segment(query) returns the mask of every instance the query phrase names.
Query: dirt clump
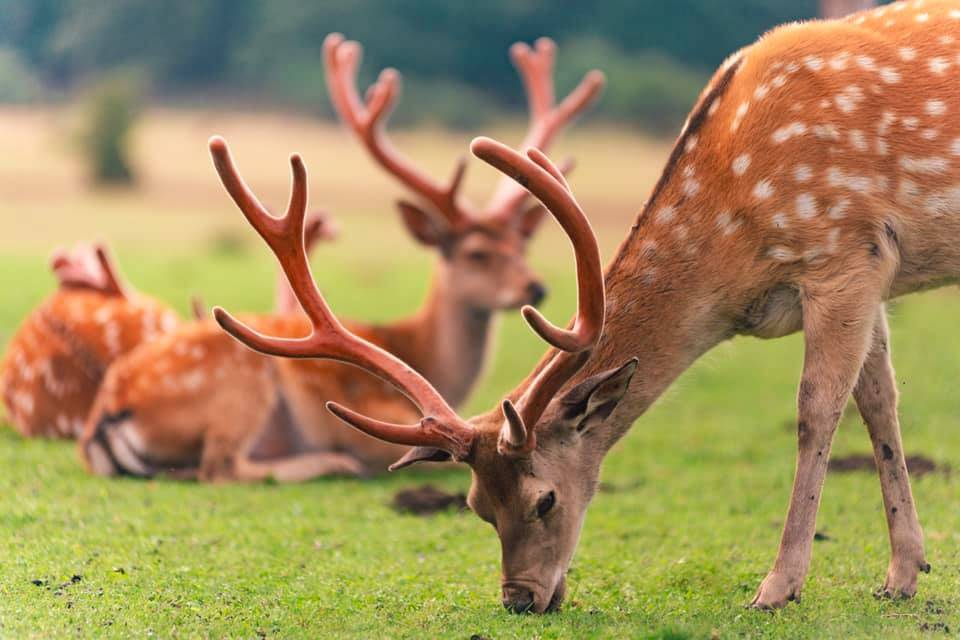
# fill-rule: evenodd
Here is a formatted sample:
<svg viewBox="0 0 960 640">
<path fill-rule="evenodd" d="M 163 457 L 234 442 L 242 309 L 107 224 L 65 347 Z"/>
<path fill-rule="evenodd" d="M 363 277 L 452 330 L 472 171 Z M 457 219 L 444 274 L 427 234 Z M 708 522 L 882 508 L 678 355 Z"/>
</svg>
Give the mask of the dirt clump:
<svg viewBox="0 0 960 640">
<path fill-rule="evenodd" d="M 460 511 L 467 509 L 465 493 L 449 493 L 428 484 L 417 487 L 404 489 L 397 492 L 394 496 L 392 506 L 397 512 L 423 516 L 453 509 Z"/>
</svg>

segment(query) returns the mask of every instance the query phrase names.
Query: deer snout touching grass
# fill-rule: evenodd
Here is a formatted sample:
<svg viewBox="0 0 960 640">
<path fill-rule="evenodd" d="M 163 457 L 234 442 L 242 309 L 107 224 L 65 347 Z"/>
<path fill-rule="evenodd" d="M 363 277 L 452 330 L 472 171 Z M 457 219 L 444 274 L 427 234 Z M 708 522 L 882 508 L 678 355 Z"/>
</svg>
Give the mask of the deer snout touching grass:
<svg viewBox="0 0 960 640">
<path fill-rule="evenodd" d="M 217 319 L 229 332 L 260 352 L 286 357 L 339 359 L 369 370 L 399 388 L 419 407 L 419 418 L 406 424 L 384 421 L 332 402 L 328 410 L 357 429 L 382 440 L 413 447 L 391 468 L 402 468 L 419 461 L 456 460 L 472 468 L 469 507 L 496 530 L 502 548 L 502 600 L 511 611 L 543 612 L 557 607 L 564 594 L 566 575 L 605 454 L 683 371 L 714 346 L 739 334 L 771 339 L 802 331 L 806 347 L 797 398 L 797 463 L 793 489 L 777 558 L 749 606 L 758 609 L 778 608 L 799 599 L 809 565 L 817 515 L 833 437 L 844 405 L 852 394 L 873 443 L 892 554 L 880 596 L 914 596 L 919 572 L 930 571 L 904 459 L 884 303 L 903 294 L 960 282 L 960 9 L 955 1 L 896 2 L 840 20 L 792 24 L 774 30 L 725 61 L 698 99 L 656 185 L 604 273 L 589 225 L 560 171 L 536 148 L 519 154 L 486 138 L 473 141 L 473 153 L 529 189 L 563 226 L 576 248 L 579 303 L 569 330 L 558 329 L 528 306 L 523 315 L 551 347 L 530 375 L 489 412 L 466 420 L 458 416 L 427 381 L 394 355 L 383 353 L 341 327 L 315 289 L 303 259 L 274 233 L 272 245 L 313 325 L 311 336 L 294 342 L 259 335 L 217 309 Z"/>
</svg>

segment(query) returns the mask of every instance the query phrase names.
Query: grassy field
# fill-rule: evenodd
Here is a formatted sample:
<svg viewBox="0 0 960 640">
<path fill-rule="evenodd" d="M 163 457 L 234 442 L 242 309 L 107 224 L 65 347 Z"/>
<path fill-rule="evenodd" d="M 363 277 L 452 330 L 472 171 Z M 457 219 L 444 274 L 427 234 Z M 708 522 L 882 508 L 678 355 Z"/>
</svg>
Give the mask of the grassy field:
<svg viewBox="0 0 960 640">
<path fill-rule="evenodd" d="M 106 480 L 83 474 L 71 443 L 20 440 L 10 429 L 0 434 L 0 637 L 255 637 L 654 638 L 761 637 L 818 638 L 935 637 L 960 630 L 960 399 L 957 390 L 960 344 L 955 336 L 960 299 L 952 288 L 906 299 L 892 310 L 893 346 L 902 392 L 901 413 L 907 452 L 928 456 L 942 468 L 913 482 L 933 573 L 921 577 L 919 596 L 910 602 L 877 601 L 870 594 L 884 579 L 888 549 L 878 481 L 873 473 L 830 474 L 826 485 L 811 571 L 801 603 L 771 615 L 742 609 L 773 559 L 792 481 L 795 446 L 794 399 L 802 352 L 799 337 L 770 342 L 740 340 L 721 346 L 686 374 L 609 456 L 572 570 L 567 604 L 559 615 L 509 616 L 499 605 L 499 547 L 492 529 L 467 512 L 425 518 L 397 514 L 389 505 L 397 489 L 428 482 L 450 491 L 465 491 L 470 480 L 463 470 L 403 472 L 371 481 L 331 480 L 296 486 L 210 486 L 162 481 Z M 22 317 L 52 289 L 44 258 L 55 244 L 97 237 L 112 240 L 126 275 L 138 287 L 185 310 L 191 293 L 234 309 L 264 309 L 270 305 L 274 266 L 224 194 L 207 160 L 204 142 L 212 132 L 226 135 L 248 180 L 272 203 L 286 199 L 288 151 L 302 150 L 312 171 L 313 202 L 330 204 L 343 227 L 341 242 L 317 252 L 315 271 L 334 308 L 346 316 L 381 320 L 413 311 L 423 293 L 431 257 L 410 244 L 389 207 L 397 194 L 340 132 L 294 117 L 152 112 L 136 139 L 141 185 L 135 193 L 90 192 L 76 159 L 59 142 L 70 123 L 66 112 L 0 110 L 0 134 L 12 151 L 0 156 L 0 271 L 4 276 L 0 339 L 4 344 Z M 614 131 L 590 130 L 574 134 L 562 148 L 580 158 L 574 186 L 598 227 L 607 257 L 625 232 L 668 148 Z M 543 350 L 518 318 L 505 318 L 494 360 L 468 410 L 485 409 L 525 373 Z M 533 260 L 553 288 L 547 316 L 562 319 L 573 309 L 572 264 L 562 237 L 551 227 L 534 243 Z M 400 141 L 440 176 L 467 138 L 429 133 Z M 868 438 L 855 415 L 849 415 L 838 433 L 835 455 L 869 452 Z M 477 165 L 471 172 L 479 195 L 495 176 Z"/>
</svg>

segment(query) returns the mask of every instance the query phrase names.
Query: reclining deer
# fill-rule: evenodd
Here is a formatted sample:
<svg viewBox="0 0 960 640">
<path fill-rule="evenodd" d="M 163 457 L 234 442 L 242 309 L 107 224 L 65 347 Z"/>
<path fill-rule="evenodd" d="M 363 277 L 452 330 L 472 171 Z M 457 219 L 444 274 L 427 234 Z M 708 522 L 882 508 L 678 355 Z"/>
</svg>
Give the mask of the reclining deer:
<svg viewBox="0 0 960 640">
<path fill-rule="evenodd" d="M 187 326 L 131 354 L 111 368 L 86 427 L 80 448 L 89 468 L 96 473 L 146 475 L 167 472 L 217 481 L 273 479 L 297 481 L 328 474 L 369 475 L 403 452 L 399 446 L 376 442 L 346 428 L 322 408 L 327 399 L 364 402 L 370 410 L 400 420 L 410 418 L 414 410 L 407 400 L 371 375 L 336 363 L 274 362 L 245 350 L 211 322 Z M 484 366 L 495 311 L 540 302 L 546 291 L 525 263 L 525 247 L 543 215 L 542 207 L 530 207 L 529 193 L 509 180 L 503 180 L 483 210 L 457 196 L 465 166 L 461 161 L 447 187 L 436 183 L 396 152 L 384 135 L 383 122 L 397 97 L 400 81 L 395 71 L 385 70 L 361 103 L 354 83 L 361 52 L 358 44 L 334 34 L 326 39 L 324 51 L 330 95 L 341 116 L 380 165 L 426 203 L 426 208 L 403 201 L 398 206 L 408 229 L 418 241 L 439 251 L 426 302 L 414 316 L 383 326 L 351 324 L 352 330 L 406 360 L 432 382 L 453 406 L 462 402 Z M 590 73 L 566 99 L 555 105 L 551 78 L 555 49 L 545 38 L 534 49 L 516 44 L 511 53 L 527 89 L 532 118 L 525 144 L 545 145 L 598 94 L 604 80 L 598 72 Z M 210 144 L 215 166 L 228 192 L 249 220 L 265 211 L 242 183 L 223 140 L 215 137 Z M 300 313 L 249 319 L 263 330 L 290 336 L 301 335 L 310 325 Z M 295 173 L 291 208 L 301 201 L 303 186 Z"/>
<path fill-rule="evenodd" d="M 473 153 L 528 187 L 566 228 L 577 248 L 580 307 L 569 332 L 549 326 L 531 308 L 523 311 L 536 331 L 555 347 L 497 409 L 465 421 L 456 415 L 429 383 L 396 358 L 349 334 L 335 319 L 312 284 L 301 253 L 295 252 L 297 210 L 287 220 L 262 222 L 261 232 L 272 246 L 313 324 L 312 334 L 300 340 L 279 340 L 255 333 L 218 308 L 214 314 L 226 330 L 254 349 L 277 356 L 342 359 L 372 371 L 406 392 L 424 416 L 412 424 L 385 423 L 332 402 L 328 410 L 361 431 L 385 441 L 414 446 L 393 468 L 424 460 L 458 460 L 474 471 L 468 504 L 495 528 L 502 544 L 502 603 L 511 610 L 541 612 L 557 608 L 564 597 L 565 577 L 605 454 L 683 370 L 716 344 L 741 334 L 770 339 L 803 330 L 806 347 L 798 397 L 798 453 L 794 485 L 777 559 L 751 602 L 755 609 L 777 608 L 798 599 L 809 566 L 816 518 L 833 437 L 844 405 L 852 393 L 873 443 L 889 532 L 891 559 L 880 595 L 908 598 L 916 593 L 918 572 L 930 570 L 909 482 L 896 411 L 897 396 L 884 305 L 889 298 L 960 281 L 960 91 L 954 75 L 960 67 L 950 45 L 960 41 L 960 11 L 955 2 L 928 0 L 922 4 L 898 3 L 836 21 L 783 26 L 728 59 L 699 98 L 648 201 L 603 276 L 588 224 L 560 173 L 534 148 L 525 157 L 487 139 L 474 141 Z"/>
<path fill-rule="evenodd" d="M 79 437 L 104 374 L 112 362 L 160 334 L 173 330 L 180 322 L 176 312 L 155 299 L 139 294 L 125 284 L 104 245 L 79 245 L 72 251 L 56 251 L 50 263 L 58 284 L 58 290 L 28 316 L 13 337 L 0 366 L 0 386 L 10 421 L 21 435 L 69 438 Z M 308 250 L 318 241 L 333 239 L 335 228 L 326 215 L 319 212 L 308 217 L 305 234 Z M 277 283 L 277 312 L 289 313 L 299 308 L 281 272 Z M 196 297 L 193 301 L 195 317 L 204 313 Z"/>
<path fill-rule="evenodd" d="M 57 251 L 50 264 L 58 283 L 57 291 L 28 316 L 14 335 L 0 366 L 0 385 L 9 418 L 15 428 L 23 436 L 78 437 L 103 375 L 110 362 L 133 349 L 137 345 L 173 328 L 179 321 L 175 312 L 152 298 L 138 295 L 124 284 L 104 246 L 80 246 L 71 252 Z"/>
</svg>

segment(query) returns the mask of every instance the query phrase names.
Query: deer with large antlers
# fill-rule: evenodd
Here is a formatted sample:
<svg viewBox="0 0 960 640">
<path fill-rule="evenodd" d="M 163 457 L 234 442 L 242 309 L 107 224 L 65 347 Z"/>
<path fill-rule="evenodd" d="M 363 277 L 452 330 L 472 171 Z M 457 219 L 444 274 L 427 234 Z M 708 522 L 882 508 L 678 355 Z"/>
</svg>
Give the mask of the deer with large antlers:
<svg viewBox="0 0 960 640">
<path fill-rule="evenodd" d="M 414 409 L 403 396 L 364 372 L 337 364 L 301 361 L 273 363 L 248 352 L 210 323 L 187 327 L 120 362 L 111 370 L 80 447 L 90 469 L 101 474 L 127 473 L 148 475 L 170 469 L 209 480 L 255 480 L 270 476 L 291 481 L 332 473 L 369 474 L 381 469 L 403 449 L 373 441 L 344 427 L 324 410 L 325 400 L 364 401 L 372 412 L 404 420 Z M 481 371 L 487 352 L 495 312 L 541 301 L 546 290 L 525 264 L 525 248 L 543 216 L 542 206 L 531 206 L 528 193 L 509 179 L 501 182 L 486 208 L 475 207 L 458 194 L 466 165 L 460 162 L 449 185 L 439 185 L 399 153 L 388 141 L 383 125 L 399 94 L 399 77 L 393 70 L 385 70 L 361 102 L 355 83 L 361 47 L 335 33 L 325 40 L 324 57 L 331 98 L 341 117 L 379 164 L 422 202 L 398 202 L 402 218 L 415 240 L 440 252 L 425 305 L 412 317 L 382 326 L 351 325 L 351 330 L 401 358 L 431 382 L 449 405 L 461 404 Z M 592 71 L 568 97 L 556 104 L 551 80 L 556 47 L 549 39 L 540 39 L 533 49 L 520 43 L 510 50 L 527 91 L 532 116 L 525 144 L 546 145 L 597 96 L 603 84 L 602 74 Z M 243 183 L 221 138 L 211 140 L 211 153 L 222 182 L 247 219 L 260 230 L 276 224 Z M 250 318 L 259 329 L 290 336 L 302 335 L 311 325 L 301 314 Z M 295 169 L 291 209 L 307 198 L 302 174 Z M 202 361 L 184 362 L 177 353 L 203 353 Z M 288 231 L 300 245 L 300 227 Z"/>
<path fill-rule="evenodd" d="M 803 330 L 806 346 L 798 397 L 798 449 L 795 481 L 777 558 L 750 605 L 758 609 L 776 608 L 798 599 L 810 561 L 816 518 L 833 436 L 845 403 L 852 394 L 872 440 L 889 532 L 891 559 L 880 595 L 908 598 L 916 593 L 918 572 L 930 570 L 907 473 L 896 410 L 897 398 L 884 303 L 904 294 L 960 281 L 960 140 L 957 44 L 960 40 L 960 11 L 954 1 L 930 0 L 889 5 L 839 21 L 785 25 L 727 59 L 699 98 L 656 186 L 601 280 L 586 221 L 560 173 L 535 149 L 523 156 L 485 138 L 473 142 L 473 153 L 527 186 L 569 228 L 578 252 L 581 304 L 570 334 L 551 327 L 528 311 L 535 329 L 555 347 L 499 408 L 466 421 L 438 401 L 436 392 L 399 361 L 343 333 L 313 289 L 301 259 L 287 246 L 279 256 L 314 324 L 314 334 L 297 342 L 257 335 L 217 308 L 214 313 L 225 329 L 252 348 L 278 356 L 346 359 L 379 375 L 405 391 L 420 406 L 422 418 L 410 425 L 389 424 L 334 403 L 328 408 L 347 423 L 378 439 L 415 446 L 394 467 L 422 460 L 459 460 L 471 466 L 474 477 L 468 500 L 474 512 L 494 526 L 502 544 L 503 602 L 510 610 L 542 612 L 556 608 L 564 597 L 565 577 L 605 454 L 682 371 L 715 345 L 740 334 L 770 339 Z"/>
</svg>

